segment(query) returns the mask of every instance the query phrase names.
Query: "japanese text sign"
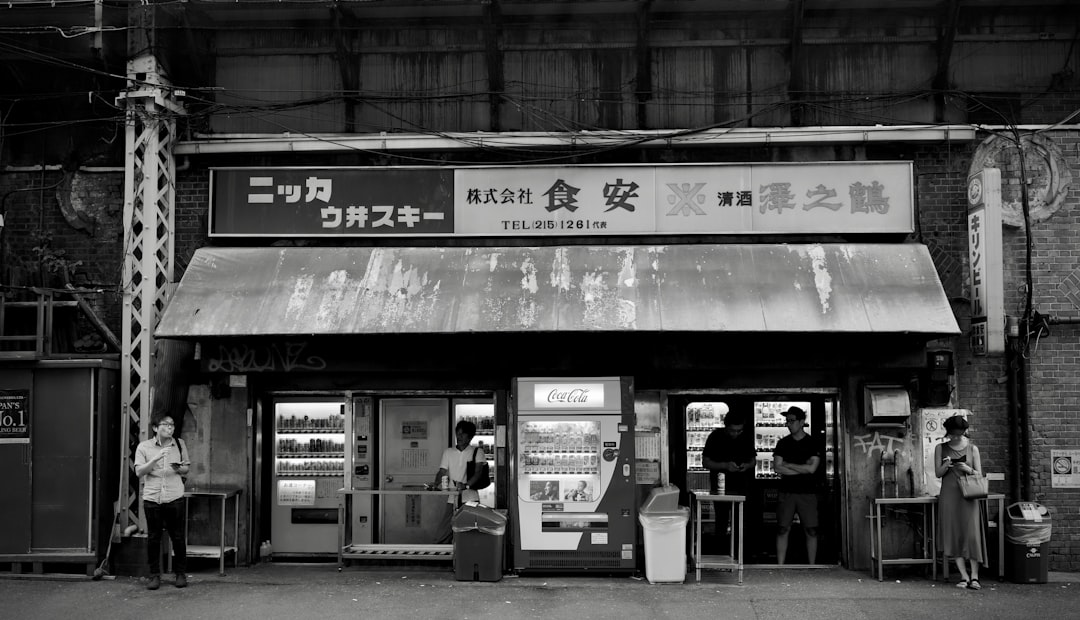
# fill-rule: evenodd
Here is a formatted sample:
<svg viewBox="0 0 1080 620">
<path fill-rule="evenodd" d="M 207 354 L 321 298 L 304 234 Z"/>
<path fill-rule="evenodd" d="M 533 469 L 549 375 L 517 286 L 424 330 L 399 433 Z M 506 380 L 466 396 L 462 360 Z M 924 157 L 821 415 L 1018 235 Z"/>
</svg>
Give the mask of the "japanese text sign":
<svg viewBox="0 0 1080 620">
<path fill-rule="evenodd" d="M 432 168 L 351 168 L 217 169 L 213 170 L 210 236 L 534 236 L 589 236 L 651 234 L 753 234 L 881 232 L 910 233 L 913 229 L 912 171 L 910 162 L 846 162 L 842 163 L 775 164 L 535 166 Z"/>
<path fill-rule="evenodd" d="M 987 167 L 968 178 L 968 225 L 969 267 L 971 302 L 971 349 L 977 355 L 1004 352 L 1004 310 L 1001 197 L 1000 170 Z"/>
</svg>

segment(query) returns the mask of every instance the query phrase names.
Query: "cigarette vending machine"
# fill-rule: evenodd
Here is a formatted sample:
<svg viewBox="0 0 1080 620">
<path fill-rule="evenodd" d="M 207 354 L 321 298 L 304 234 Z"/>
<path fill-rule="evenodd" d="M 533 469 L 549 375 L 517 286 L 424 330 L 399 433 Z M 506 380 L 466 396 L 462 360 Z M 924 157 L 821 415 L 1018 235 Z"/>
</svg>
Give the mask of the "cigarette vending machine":
<svg viewBox="0 0 1080 620">
<path fill-rule="evenodd" d="M 374 451 L 372 441 L 374 433 L 373 399 L 367 396 L 351 398 L 351 415 L 346 416 L 346 455 L 344 488 L 358 490 L 369 490 L 373 489 L 374 463 Z M 351 521 L 350 538 L 345 544 L 373 544 L 373 500 L 371 494 L 342 495 L 341 501 L 348 501 L 352 504 L 347 512 Z"/>
<path fill-rule="evenodd" d="M 516 378 L 512 396 L 513 427 L 511 496 L 509 502 L 513 526 L 513 567 L 518 570 L 578 570 L 633 571 L 636 564 L 636 489 L 634 473 L 634 405 L 631 378 L 608 377 L 604 378 Z"/>
</svg>

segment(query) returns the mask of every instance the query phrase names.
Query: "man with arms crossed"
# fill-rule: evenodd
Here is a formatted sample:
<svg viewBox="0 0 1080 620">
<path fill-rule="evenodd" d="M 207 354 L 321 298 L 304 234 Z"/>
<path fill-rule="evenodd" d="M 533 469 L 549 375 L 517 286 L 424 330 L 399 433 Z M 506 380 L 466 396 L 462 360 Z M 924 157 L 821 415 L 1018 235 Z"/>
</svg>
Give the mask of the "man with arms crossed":
<svg viewBox="0 0 1080 620">
<path fill-rule="evenodd" d="M 816 561 L 818 516 L 816 487 L 814 475 L 821 463 L 821 452 L 813 438 L 804 431 L 806 412 L 798 407 L 792 406 L 785 413 L 786 425 L 790 434 L 780 439 L 774 450 L 774 471 L 780 475 L 777 517 L 778 523 L 777 546 L 777 563 L 781 565 L 785 563 L 789 535 L 794 516 L 797 510 L 805 533 L 808 563 L 813 565 Z"/>
</svg>

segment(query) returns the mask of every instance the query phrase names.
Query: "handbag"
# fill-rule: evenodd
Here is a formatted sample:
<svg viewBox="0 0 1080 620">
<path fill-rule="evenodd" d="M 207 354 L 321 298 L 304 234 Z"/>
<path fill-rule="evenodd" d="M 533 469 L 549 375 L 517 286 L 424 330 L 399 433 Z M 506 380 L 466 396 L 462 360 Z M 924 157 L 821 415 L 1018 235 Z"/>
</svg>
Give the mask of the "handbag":
<svg viewBox="0 0 1080 620">
<path fill-rule="evenodd" d="M 476 472 L 476 467 L 480 466 L 480 475 L 476 482 L 468 487 L 471 489 L 476 490 L 481 490 L 486 488 L 491 485 L 490 468 L 485 458 L 483 462 L 477 463 L 475 459 L 477 448 L 474 448 L 473 456 L 467 464 L 466 471 L 466 480 L 471 480 Z"/>
<path fill-rule="evenodd" d="M 986 498 L 988 495 L 988 483 L 986 477 L 978 472 L 956 476 L 960 486 L 961 493 L 965 499 L 973 500 Z"/>
</svg>

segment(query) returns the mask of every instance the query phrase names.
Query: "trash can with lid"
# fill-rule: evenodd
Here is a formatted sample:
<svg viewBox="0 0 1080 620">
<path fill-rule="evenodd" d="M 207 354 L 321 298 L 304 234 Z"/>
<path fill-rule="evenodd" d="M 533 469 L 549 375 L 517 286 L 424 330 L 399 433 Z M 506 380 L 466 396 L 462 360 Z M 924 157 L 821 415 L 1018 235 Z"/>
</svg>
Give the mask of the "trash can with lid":
<svg viewBox="0 0 1080 620">
<path fill-rule="evenodd" d="M 677 506 L 678 488 L 670 485 L 653 489 L 639 511 L 639 518 L 644 534 L 644 550 L 646 570 L 646 577 L 650 583 L 680 583 L 685 580 L 687 560 L 686 553 L 686 530 L 689 517 L 689 508 Z"/>
<path fill-rule="evenodd" d="M 1052 526 L 1050 513 L 1045 506 L 1034 502 L 1017 502 L 1007 508 L 1007 519 L 1005 559 L 1005 575 L 1008 580 L 1017 583 L 1046 583 L 1048 579 L 1049 544 Z"/>
<path fill-rule="evenodd" d="M 504 540 L 507 518 L 503 513 L 478 503 L 469 502 L 461 506 L 455 513 L 452 520 L 455 578 L 460 581 L 500 581 L 503 574 Z"/>
</svg>

